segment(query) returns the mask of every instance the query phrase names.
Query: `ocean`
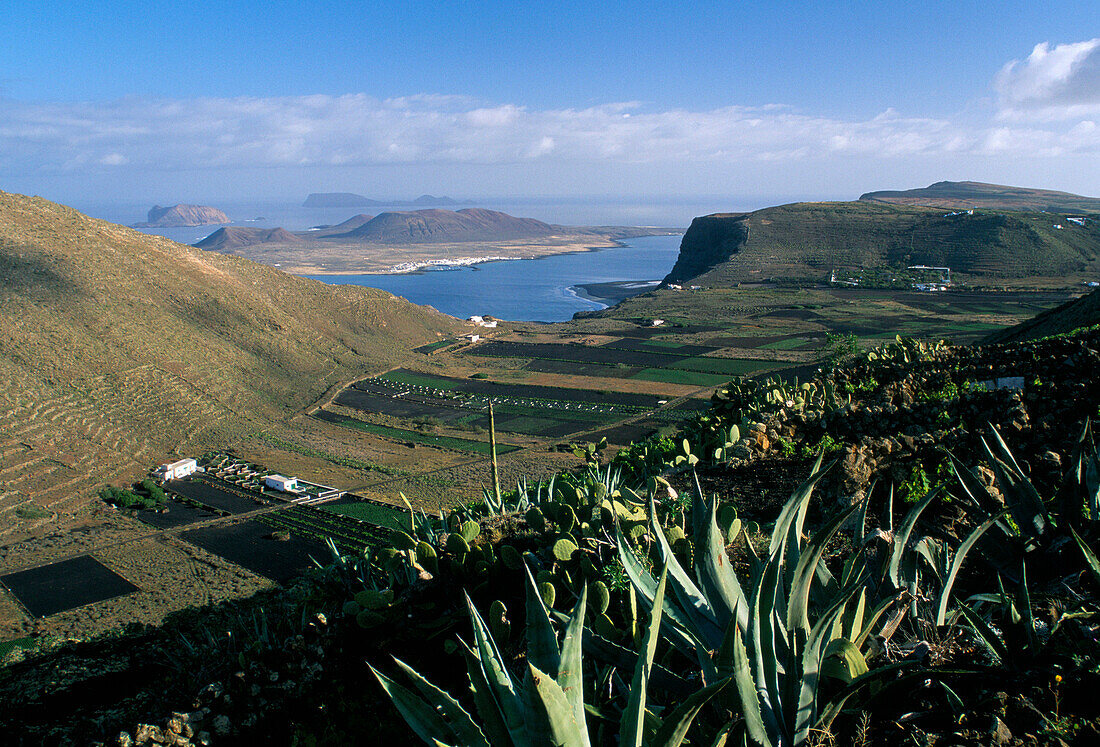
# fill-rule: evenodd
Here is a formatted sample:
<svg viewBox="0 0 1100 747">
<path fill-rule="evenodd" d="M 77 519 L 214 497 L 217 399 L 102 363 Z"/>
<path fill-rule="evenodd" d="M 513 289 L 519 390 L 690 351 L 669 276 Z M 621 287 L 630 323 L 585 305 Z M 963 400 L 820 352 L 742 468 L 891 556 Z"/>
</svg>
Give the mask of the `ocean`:
<svg viewBox="0 0 1100 747">
<path fill-rule="evenodd" d="M 470 267 L 439 269 L 404 275 L 311 276 L 323 282 L 377 287 L 460 318 L 483 314 L 514 321 L 565 321 L 577 312 L 606 308 L 607 302 L 587 296 L 581 285 L 618 282 L 637 283 L 640 291 L 657 284 L 676 262 L 681 235 L 633 238 L 620 247 L 527 260 L 493 262 Z M 713 212 L 752 208 L 732 206 L 726 201 L 611 202 L 578 200 L 554 201 L 533 199 L 513 202 L 485 201 L 469 204 L 563 225 L 610 225 L 653 226 L 684 231 L 693 217 Z M 307 208 L 295 203 L 217 203 L 233 220 L 233 225 L 263 228 L 282 227 L 292 231 L 339 223 L 359 213 L 376 214 L 387 208 Z M 118 203 L 107 205 L 74 205 L 92 216 L 127 225 L 143 221 L 150 206 Z M 138 229 L 191 245 L 218 229 L 217 225 L 180 228 Z"/>
</svg>

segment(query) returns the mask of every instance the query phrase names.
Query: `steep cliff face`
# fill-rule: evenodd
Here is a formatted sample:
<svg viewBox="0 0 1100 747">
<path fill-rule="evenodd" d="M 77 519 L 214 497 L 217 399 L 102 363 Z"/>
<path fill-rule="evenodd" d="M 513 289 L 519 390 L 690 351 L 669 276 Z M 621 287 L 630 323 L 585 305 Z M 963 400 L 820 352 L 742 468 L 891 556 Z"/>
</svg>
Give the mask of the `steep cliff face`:
<svg viewBox="0 0 1100 747">
<path fill-rule="evenodd" d="M 680 252 L 676 263 L 663 281 L 667 283 L 681 283 L 701 275 L 728 260 L 741 249 L 748 237 L 747 214 L 716 214 L 694 218 L 681 243 Z"/>
</svg>

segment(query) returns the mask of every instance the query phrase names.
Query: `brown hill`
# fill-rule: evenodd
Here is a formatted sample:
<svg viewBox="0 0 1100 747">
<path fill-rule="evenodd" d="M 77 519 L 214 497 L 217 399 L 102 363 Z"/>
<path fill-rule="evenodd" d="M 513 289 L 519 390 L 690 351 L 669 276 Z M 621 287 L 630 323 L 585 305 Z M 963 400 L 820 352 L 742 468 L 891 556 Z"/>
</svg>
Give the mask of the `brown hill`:
<svg viewBox="0 0 1100 747">
<path fill-rule="evenodd" d="M 178 204 L 170 207 L 155 206 L 149 210 L 147 222 L 135 224 L 135 227 L 183 227 L 224 224 L 232 223 L 229 217 L 222 211 L 214 207 L 183 204 Z"/>
<path fill-rule="evenodd" d="M 901 205 L 918 205 L 952 209 L 982 208 L 987 209 L 1068 212 L 1100 212 L 1100 198 L 1091 198 L 1064 192 L 967 181 L 960 182 L 942 181 L 923 188 L 900 191 L 879 191 L 866 193 L 858 198 L 862 201 L 880 202 Z"/>
<path fill-rule="evenodd" d="M 1100 289 L 1039 314 L 1033 318 L 1020 324 L 992 333 L 983 340 L 984 343 L 1000 343 L 1019 342 L 1068 333 L 1081 328 L 1100 324 Z"/>
<path fill-rule="evenodd" d="M 72 209 L 41 199 L 0 192 L 0 382 L 0 536 L 16 528 L 15 506 L 31 501 L 64 514 L 81 507 L 97 486 L 120 475 L 130 476 L 173 454 L 194 454 L 295 415 L 336 383 L 395 364 L 412 348 L 458 329 L 454 319 L 377 290 L 350 285 L 328 286 L 232 256 L 204 251 L 85 216 Z"/>
<path fill-rule="evenodd" d="M 225 251 L 230 249 L 266 243 L 290 244 L 302 242 L 300 238 L 294 234 L 282 228 L 265 229 L 241 227 L 222 227 L 193 245 L 197 248 L 218 251 Z"/>
<path fill-rule="evenodd" d="M 313 238 L 321 238 L 332 236 L 344 235 L 360 227 L 371 220 L 374 216 L 363 214 L 358 214 L 338 224 L 311 229 L 305 232 L 300 232 L 299 236 Z"/>
<path fill-rule="evenodd" d="M 476 208 L 468 208 L 457 211 L 434 209 L 382 213 L 344 236 L 361 241 L 393 243 L 421 243 L 511 240 L 553 235 L 556 231 L 551 225 L 529 218 L 519 218 L 501 212 Z"/>
</svg>

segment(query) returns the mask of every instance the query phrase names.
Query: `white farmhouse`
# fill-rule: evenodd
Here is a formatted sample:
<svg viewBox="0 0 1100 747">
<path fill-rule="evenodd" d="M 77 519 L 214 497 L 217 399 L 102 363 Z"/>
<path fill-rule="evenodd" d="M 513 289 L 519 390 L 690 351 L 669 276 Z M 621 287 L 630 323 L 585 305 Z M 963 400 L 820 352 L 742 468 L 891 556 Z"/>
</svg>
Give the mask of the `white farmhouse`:
<svg viewBox="0 0 1100 747">
<path fill-rule="evenodd" d="M 286 493 L 297 492 L 297 478 L 291 477 L 288 478 L 278 474 L 266 475 L 264 479 L 265 486 Z"/>
<path fill-rule="evenodd" d="M 192 458 L 187 458 L 168 464 L 162 464 L 154 471 L 154 475 L 160 479 L 165 480 L 181 479 L 194 473 L 198 469 L 196 460 Z"/>
</svg>

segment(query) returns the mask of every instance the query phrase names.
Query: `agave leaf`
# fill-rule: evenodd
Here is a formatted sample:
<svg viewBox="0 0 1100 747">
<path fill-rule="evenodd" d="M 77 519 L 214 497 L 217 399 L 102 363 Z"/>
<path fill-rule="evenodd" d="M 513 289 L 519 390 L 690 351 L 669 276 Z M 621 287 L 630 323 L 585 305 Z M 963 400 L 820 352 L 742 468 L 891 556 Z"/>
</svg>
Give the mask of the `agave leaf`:
<svg viewBox="0 0 1100 747">
<path fill-rule="evenodd" d="M 1012 511 L 1015 520 L 1021 531 L 1033 539 L 1038 539 L 1044 532 L 1049 521 L 1049 514 L 1042 500 L 1034 486 L 1019 467 L 997 430 L 992 427 L 993 446 L 983 436 L 982 444 L 991 462 L 999 487 Z"/>
<path fill-rule="evenodd" d="M 468 745 L 472 747 L 490 747 L 485 735 L 465 709 L 448 693 L 430 682 L 401 660 L 394 657 L 395 662 L 412 680 L 426 701 L 434 704 L 436 709 L 448 722 L 457 744 Z"/>
<path fill-rule="evenodd" d="M 540 716 L 544 716 L 549 729 L 549 741 L 544 742 L 536 736 L 532 744 L 551 744 L 557 747 L 588 747 L 589 743 L 586 724 L 583 715 L 583 707 L 581 720 L 578 724 L 574 710 L 565 693 L 552 676 L 539 670 L 529 661 L 528 673 L 542 710 Z"/>
<path fill-rule="evenodd" d="M 780 548 L 782 544 L 788 541 L 794 527 L 794 541 L 796 545 L 796 551 L 809 500 L 814 487 L 824 474 L 821 468 L 823 457 L 823 451 L 817 458 L 811 474 L 792 495 L 781 511 L 774 528 L 769 549 L 769 555 L 776 553 Z"/>
<path fill-rule="evenodd" d="M 699 690 L 686 699 L 670 713 L 664 717 L 661 726 L 648 743 L 648 747 L 678 747 L 682 744 L 693 721 L 703 706 L 730 683 L 730 678 L 726 678 Z"/>
<path fill-rule="evenodd" d="M 371 666 L 372 671 L 408 725 L 422 740 L 431 745 L 444 739 L 455 740 L 455 734 L 435 709 L 420 698 Z"/>
<path fill-rule="evenodd" d="M 707 512 L 710 521 L 705 523 L 703 529 L 695 534 L 696 541 L 703 546 L 695 549 L 695 570 L 701 584 L 712 604 L 718 603 L 717 620 L 724 628 L 731 618 L 736 620 L 742 631 L 748 628 L 748 601 L 727 556 L 721 532 L 717 524 L 717 501 L 713 501 Z M 702 499 L 697 497 L 696 512 L 702 513 Z"/>
<path fill-rule="evenodd" d="M 883 600 L 872 612 L 870 616 L 865 619 L 861 630 L 856 631 L 856 637 L 851 639 L 857 646 L 861 648 L 878 622 L 895 603 L 898 599 L 895 597 Z"/>
<path fill-rule="evenodd" d="M 811 629 L 809 618 L 809 601 L 811 585 L 816 577 L 816 568 L 820 565 L 828 543 L 840 528 L 859 508 L 858 503 L 835 516 L 818 531 L 804 549 L 796 567 L 787 610 L 787 627 L 789 631 L 801 630 L 807 637 Z"/>
<path fill-rule="evenodd" d="M 915 506 L 908 512 L 897 532 L 891 550 L 889 569 L 889 578 L 894 588 L 898 589 L 902 588 L 901 569 L 902 560 L 907 556 L 906 550 L 910 537 L 920 515 L 939 494 L 941 489 L 937 488 L 932 490 Z"/>
<path fill-rule="evenodd" d="M 854 588 L 844 594 L 819 618 L 810 632 L 805 644 L 798 667 L 800 672 L 797 708 L 793 719 L 792 744 L 804 744 L 808 741 L 810 730 L 813 726 L 818 705 L 817 691 L 825 649 L 830 641 L 829 636 L 837 620 L 841 618 L 848 604 L 858 590 Z"/>
<path fill-rule="evenodd" d="M 621 531 L 621 525 L 616 525 L 616 542 L 620 560 L 631 584 L 632 600 L 640 596 L 643 606 L 651 610 L 656 593 L 657 582 L 645 567 L 638 560 Z M 699 648 L 705 649 L 690 632 L 690 622 L 671 605 L 667 605 L 663 615 L 666 622 L 666 633 L 672 643 L 689 657 Z"/>
<path fill-rule="evenodd" d="M 1069 529 L 1076 543 L 1081 550 L 1083 554 L 1091 574 L 1097 582 L 1100 582 L 1100 560 L 1095 553 L 1073 528 L 1069 525 Z"/>
<path fill-rule="evenodd" d="M 525 565 L 527 581 L 526 605 L 527 639 L 527 657 L 539 670 L 558 674 L 561 663 L 557 640 L 547 612 L 530 569 Z"/>
<path fill-rule="evenodd" d="M 856 678 L 868 672 L 869 668 L 864 658 L 857 647 L 850 641 L 842 637 L 837 637 L 829 641 L 823 653 L 822 675 L 842 680 L 845 684 L 849 684 Z"/>
<path fill-rule="evenodd" d="M 997 521 L 1005 514 L 1002 512 L 991 517 L 973 531 L 957 549 L 950 568 L 940 593 L 936 619 L 936 625 L 941 626 L 945 624 L 946 613 L 950 595 L 958 573 L 968 553 L 982 535 Z"/>
<path fill-rule="evenodd" d="M 662 571 L 656 591 L 650 621 L 644 637 L 635 670 L 626 707 L 623 714 L 620 728 L 619 743 L 621 747 L 642 747 L 643 741 L 646 699 L 646 690 L 652 667 L 660 627 L 668 573 L 668 565 Z"/>
<path fill-rule="evenodd" d="M 755 589 L 747 643 L 747 647 L 753 659 L 754 677 L 756 682 L 760 712 L 768 731 L 781 741 L 784 737 L 782 708 L 783 696 L 779 681 L 780 660 L 787 661 L 786 652 L 781 651 L 776 634 L 775 599 L 780 592 L 783 546 L 780 542 L 775 553 L 770 555 Z"/>
<path fill-rule="evenodd" d="M 573 710 L 574 721 L 582 726 L 585 722 L 584 711 L 584 685 L 582 655 L 585 614 L 587 599 L 587 587 L 585 585 L 575 606 L 563 636 L 560 667 L 557 673 L 557 682 Z M 589 745 L 587 730 L 582 728 L 582 745 Z"/>
<path fill-rule="evenodd" d="M 979 614 L 961 600 L 956 606 L 962 616 L 970 625 L 983 643 L 1003 662 L 1008 661 L 1008 650 L 1004 643 L 992 628 Z"/>
<path fill-rule="evenodd" d="M 692 580 L 676 558 L 658 519 L 653 497 L 650 493 L 649 502 L 651 527 L 656 539 L 661 561 L 667 566 L 668 572 L 673 580 L 673 589 L 684 611 L 691 620 L 694 628 L 711 649 L 719 645 L 724 627 L 718 619 L 708 599 Z"/>
<path fill-rule="evenodd" d="M 774 744 L 765 725 L 756 683 L 754 679 L 748 653 L 739 629 L 734 629 L 734 667 L 732 677 L 737 689 L 741 704 L 741 710 L 746 726 L 748 736 L 754 743 L 767 747 L 773 747 Z"/>
<path fill-rule="evenodd" d="M 476 657 L 480 664 L 484 677 L 497 704 L 507 729 L 516 745 L 526 743 L 524 707 L 518 692 L 519 688 L 506 667 L 504 659 L 484 622 L 469 597 L 465 595 L 466 604 L 474 628 Z"/>
<path fill-rule="evenodd" d="M 467 670 L 475 706 L 482 722 L 481 727 L 493 747 L 500 745 L 506 747 L 513 742 L 499 706 L 485 677 L 484 671 L 476 654 L 460 637 L 458 642 L 467 665 Z M 518 742 L 515 747 L 522 747 L 526 742 Z"/>
</svg>

